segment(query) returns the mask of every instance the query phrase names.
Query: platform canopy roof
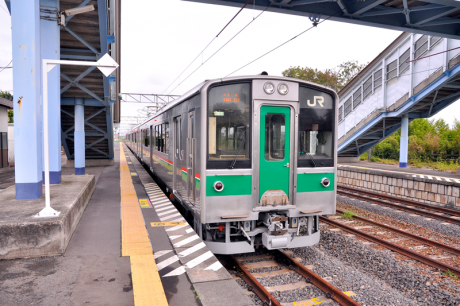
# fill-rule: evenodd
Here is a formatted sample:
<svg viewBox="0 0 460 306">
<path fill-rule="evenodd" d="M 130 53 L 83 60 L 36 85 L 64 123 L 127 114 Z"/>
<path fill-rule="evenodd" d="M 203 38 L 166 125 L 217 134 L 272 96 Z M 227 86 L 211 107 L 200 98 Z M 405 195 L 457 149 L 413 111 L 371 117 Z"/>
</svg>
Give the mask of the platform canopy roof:
<svg viewBox="0 0 460 306">
<path fill-rule="evenodd" d="M 313 21 L 331 16 L 331 20 L 408 32 L 460 39 L 460 1 L 448 0 L 425 0 L 421 1 L 413 0 L 255 0 L 256 9 L 264 9 L 271 4 L 268 11 L 309 17 Z M 184 0 L 195 2 L 240 7 L 246 4 L 248 0 Z M 253 1 L 247 6 L 253 8 Z"/>
</svg>

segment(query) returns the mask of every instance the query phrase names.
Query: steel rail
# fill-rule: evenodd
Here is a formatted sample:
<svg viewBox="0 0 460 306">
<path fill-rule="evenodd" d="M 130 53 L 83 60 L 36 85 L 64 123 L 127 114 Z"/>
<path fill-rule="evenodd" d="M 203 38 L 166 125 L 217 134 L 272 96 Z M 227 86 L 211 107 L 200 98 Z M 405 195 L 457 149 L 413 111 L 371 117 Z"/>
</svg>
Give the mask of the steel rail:
<svg viewBox="0 0 460 306">
<path fill-rule="evenodd" d="M 320 216 L 320 220 L 323 222 L 336 227 L 341 228 L 346 231 L 365 239 L 376 243 L 410 258 L 414 259 L 425 264 L 441 270 L 445 272 L 449 272 L 449 271 L 458 276 L 460 276 L 460 269 L 443 263 L 405 248 L 368 234 L 348 226 L 324 217 Z"/>
<path fill-rule="evenodd" d="M 448 245 L 434 241 L 428 239 L 421 236 L 415 235 L 395 228 L 375 221 L 362 217 L 356 215 L 352 218 L 360 221 L 378 226 L 390 231 L 397 233 L 400 235 L 409 237 L 412 239 L 419 241 L 424 244 L 433 246 L 444 250 L 455 255 L 460 256 L 460 249 L 452 247 Z M 336 209 L 336 212 L 340 213 L 344 213 L 342 210 Z"/>
<path fill-rule="evenodd" d="M 269 306 L 281 306 L 281 305 L 251 274 L 234 256 L 229 256 L 235 263 L 242 272 L 241 276 L 246 283 L 250 286 L 248 289 L 252 287 L 252 291 L 262 300 L 264 306 L 266 305 Z"/>
<path fill-rule="evenodd" d="M 346 186 L 339 184 L 338 188 L 349 190 L 349 191 L 362 193 L 370 195 L 374 197 L 382 198 L 393 201 L 396 201 L 404 204 L 431 210 L 447 214 L 456 216 L 460 216 L 460 211 L 458 210 L 451 209 L 432 205 L 418 202 L 413 200 L 410 200 L 398 197 L 391 196 L 384 194 L 359 189 Z"/>
<path fill-rule="evenodd" d="M 383 200 L 368 196 L 352 192 L 345 191 L 341 190 L 337 190 L 337 193 L 340 195 L 348 196 L 360 199 L 365 201 L 372 202 L 385 206 L 421 215 L 455 224 L 460 225 L 460 219 L 456 219 L 452 217 L 449 217 L 440 215 L 426 211 L 414 208 L 408 207 L 393 203 Z M 364 191 L 358 190 L 362 193 L 367 193 Z"/>
<path fill-rule="evenodd" d="M 285 261 L 291 265 L 288 266 L 294 266 L 296 271 L 304 277 L 321 290 L 326 293 L 326 297 L 334 300 L 343 306 L 360 306 L 360 304 L 352 299 L 344 293 L 328 282 L 315 273 L 308 269 L 303 265 L 298 262 L 293 258 L 292 258 L 283 251 L 281 250 L 277 250 L 281 258 Z"/>
</svg>

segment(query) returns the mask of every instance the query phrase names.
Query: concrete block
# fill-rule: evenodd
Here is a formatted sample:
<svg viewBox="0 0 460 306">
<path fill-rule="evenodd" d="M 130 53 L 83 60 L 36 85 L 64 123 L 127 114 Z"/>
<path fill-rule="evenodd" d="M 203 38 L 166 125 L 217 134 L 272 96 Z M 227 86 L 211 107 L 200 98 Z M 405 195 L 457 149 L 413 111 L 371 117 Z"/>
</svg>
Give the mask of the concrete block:
<svg viewBox="0 0 460 306">
<path fill-rule="evenodd" d="M 438 191 L 436 191 L 440 194 L 444 194 L 445 192 L 445 186 L 443 185 L 438 185 Z"/>
<path fill-rule="evenodd" d="M 402 187 L 402 179 L 398 178 L 397 180 L 396 178 L 396 186 L 401 187 Z"/>
<path fill-rule="evenodd" d="M 456 206 L 460 206 L 460 198 L 456 198 L 455 206 L 456 204 Z"/>
<path fill-rule="evenodd" d="M 425 184 L 426 186 L 425 182 L 418 182 L 418 188 L 420 191 L 424 191 L 425 189 Z"/>
<path fill-rule="evenodd" d="M 438 191 L 438 185 L 436 184 L 431 184 L 431 189 L 430 191 L 434 193 L 437 193 Z"/>
<path fill-rule="evenodd" d="M 445 191 L 445 195 L 450 196 L 452 195 L 452 186 L 446 186 Z"/>
<path fill-rule="evenodd" d="M 383 185 L 384 187 L 384 192 L 389 193 L 390 191 L 390 186 L 388 185 Z"/>
<path fill-rule="evenodd" d="M 417 189 L 415 197 L 418 199 L 421 199 L 422 197 L 422 192 L 418 190 Z"/>
<path fill-rule="evenodd" d="M 402 187 L 404 188 L 408 188 L 408 181 L 405 179 L 403 179 L 402 182 Z"/>
<path fill-rule="evenodd" d="M 407 188 L 412 189 L 414 188 L 414 181 L 412 180 L 408 180 L 407 183 Z"/>
<path fill-rule="evenodd" d="M 428 198 L 426 198 L 430 201 L 434 202 L 435 200 L 435 194 L 433 193 L 428 193 Z"/>
<path fill-rule="evenodd" d="M 448 200 L 447 198 L 447 204 L 453 206 L 455 205 L 455 197 L 449 196 L 447 196 Z"/>
<path fill-rule="evenodd" d="M 421 191 L 421 196 L 422 194 L 421 199 L 423 200 L 427 200 L 428 196 L 428 192 L 423 191 L 422 193 Z"/>
<path fill-rule="evenodd" d="M 50 185 L 51 199 L 51 207 L 62 213 L 58 217 L 48 218 L 34 218 L 35 215 L 45 207 L 45 199 L 43 195 L 40 199 L 30 200 L 15 200 L 15 186 L 11 186 L 0 193 L 0 259 L 29 258 L 33 257 L 54 256 L 63 254 L 95 188 L 95 175 L 63 175 L 61 184 Z"/>
<path fill-rule="evenodd" d="M 378 176 L 378 183 L 382 184 L 383 182 L 383 177 L 382 176 Z"/>
<path fill-rule="evenodd" d="M 395 193 L 395 186 L 389 186 L 389 192 L 393 194 Z"/>
<path fill-rule="evenodd" d="M 384 176 L 383 177 L 382 183 L 384 184 L 388 184 L 388 177 Z"/>
<path fill-rule="evenodd" d="M 402 194 L 400 192 L 400 187 L 395 187 L 395 189 L 394 193 L 398 195 Z"/>
<path fill-rule="evenodd" d="M 441 202 L 443 204 L 447 204 L 447 196 L 443 195 L 440 195 L 441 199 L 440 203 Z"/>
<path fill-rule="evenodd" d="M 366 177 L 365 180 L 368 181 L 369 181 L 369 174 L 366 174 L 365 177 Z"/>
<path fill-rule="evenodd" d="M 456 197 L 460 197 L 460 188 L 458 187 L 452 187 L 452 196 Z"/>
<path fill-rule="evenodd" d="M 415 198 L 416 196 L 416 191 L 412 189 L 408 190 L 410 191 L 410 197 Z"/>
<path fill-rule="evenodd" d="M 441 195 L 439 194 L 435 194 L 435 202 L 440 203 L 441 203 Z"/>
<path fill-rule="evenodd" d="M 425 183 L 425 191 L 430 192 L 431 190 L 431 188 L 432 184 L 430 183 Z"/>
</svg>

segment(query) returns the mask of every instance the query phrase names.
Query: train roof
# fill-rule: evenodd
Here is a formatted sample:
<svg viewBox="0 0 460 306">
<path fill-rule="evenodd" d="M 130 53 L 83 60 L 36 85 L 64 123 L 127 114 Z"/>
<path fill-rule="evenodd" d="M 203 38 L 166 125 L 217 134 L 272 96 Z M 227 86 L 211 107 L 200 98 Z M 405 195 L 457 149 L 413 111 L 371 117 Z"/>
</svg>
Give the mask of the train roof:
<svg viewBox="0 0 460 306">
<path fill-rule="evenodd" d="M 173 107 L 188 99 L 188 98 L 197 94 L 207 85 L 218 83 L 222 83 L 231 81 L 244 80 L 262 79 L 273 80 L 286 80 L 299 83 L 310 85 L 321 88 L 334 94 L 338 105 L 338 95 L 335 91 L 330 88 L 315 83 L 294 78 L 278 76 L 262 75 L 250 75 L 248 76 L 239 76 L 206 80 L 200 83 L 184 94 L 170 103 L 165 105 L 156 113 L 152 116 L 147 118 L 141 123 L 132 128 L 128 134 L 133 131 L 138 129 L 141 126 L 152 119 L 157 117 Z"/>
</svg>

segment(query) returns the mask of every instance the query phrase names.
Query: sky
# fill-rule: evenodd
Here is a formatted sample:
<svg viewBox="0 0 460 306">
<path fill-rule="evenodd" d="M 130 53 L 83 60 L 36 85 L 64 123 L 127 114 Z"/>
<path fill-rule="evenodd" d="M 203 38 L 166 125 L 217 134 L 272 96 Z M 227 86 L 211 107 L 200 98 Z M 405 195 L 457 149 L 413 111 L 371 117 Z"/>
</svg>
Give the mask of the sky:
<svg viewBox="0 0 460 306">
<path fill-rule="evenodd" d="M 175 0 L 132 0 L 122 1 L 121 42 L 121 93 L 131 93 L 182 94 L 204 80 L 224 77 L 282 43 L 311 27 L 311 21 L 305 17 L 266 12 L 261 15 L 211 59 L 202 65 L 202 63 L 239 31 L 262 12 L 248 5 L 222 33 L 215 38 L 220 31 L 237 12 L 238 8 Z M 282 71 L 292 66 L 310 67 L 320 69 L 334 68 L 345 61 L 357 60 L 361 63 L 369 63 L 402 32 L 330 21 L 326 21 L 268 55 L 233 74 L 234 76 L 258 74 L 265 70 L 270 75 L 281 76 Z M 4 67 L 11 59 L 11 20 L 4 2 L 0 0 L 0 67 Z M 460 114 L 460 102 L 456 102 L 433 117 L 437 119 L 442 118 L 452 125 L 455 114 Z M 0 72 L 0 90 L 12 90 L 12 68 Z M 136 116 L 139 105 L 122 103 L 122 116 Z M 213 39 L 211 45 L 187 70 L 177 81 L 173 82 L 190 63 Z M 189 77 L 190 73 L 199 67 L 197 71 Z"/>
</svg>

